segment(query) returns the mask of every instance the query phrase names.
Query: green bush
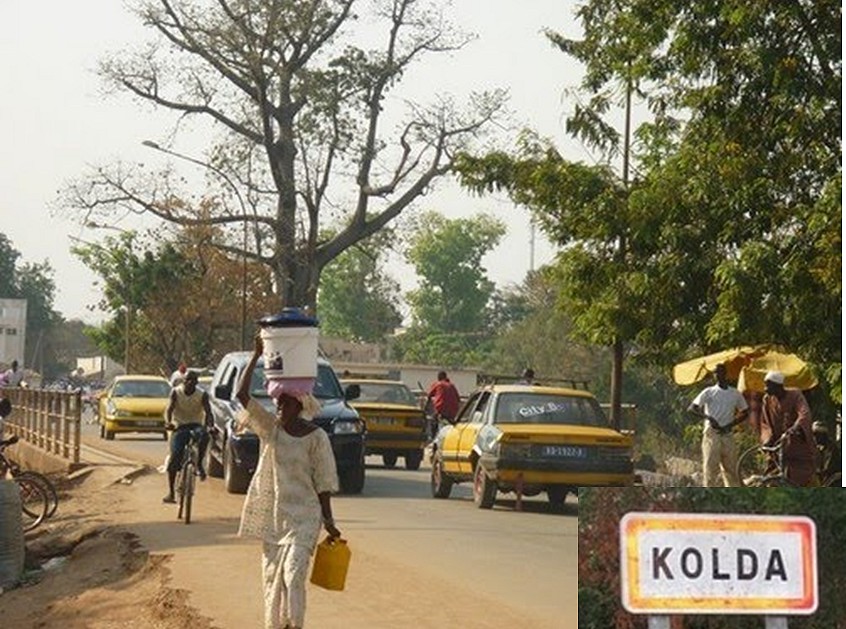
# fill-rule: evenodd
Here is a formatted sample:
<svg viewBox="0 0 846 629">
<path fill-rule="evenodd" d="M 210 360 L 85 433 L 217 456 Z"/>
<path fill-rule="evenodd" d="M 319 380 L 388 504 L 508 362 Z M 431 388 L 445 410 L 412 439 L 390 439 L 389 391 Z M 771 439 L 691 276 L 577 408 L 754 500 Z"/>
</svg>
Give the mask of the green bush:
<svg viewBox="0 0 846 629">
<path fill-rule="evenodd" d="M 580 587 L 578 591 L 579 629 L 607 629 L 613 626 L 613 619 L 615 603 L 607 593 L 591 587 Z"/>
</svg>

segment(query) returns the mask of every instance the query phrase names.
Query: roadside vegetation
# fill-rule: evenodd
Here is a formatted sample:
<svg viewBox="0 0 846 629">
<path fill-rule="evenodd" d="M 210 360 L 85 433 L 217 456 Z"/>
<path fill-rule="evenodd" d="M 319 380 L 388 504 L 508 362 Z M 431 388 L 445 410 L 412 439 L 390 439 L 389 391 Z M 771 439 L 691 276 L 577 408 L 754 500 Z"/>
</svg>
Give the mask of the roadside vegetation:
<svg viewBox="0 0 846 629">
<path fill-rule="evenodd" d="M 566 130 L 590 157 L 582 162 L 537 133 L 499 125 L 508 103 L 496 86 L 461 109 L 446 97 L 419 104 L 388 97 L 429 54 L 458 53 L 471 39 L 446 18 L 438 1 L 395 0 L 372 23 L 391 35 L 381 51 L 348 39 L 358 6 L 350 0 L 301 2 L 287 9 L 267 0 L 236 3 L 245 12 L 192 10 L 194 2 L 145 0 L 137 6 L 142 21 L 167 37 L 149 58 L 116 52 L 100 66 L 105 84 L 175 115 L 171 138 L 179 138 L 185 119 L 207 120 L 213 130 L 205 154 L 185 156 L 173 145 L 147 144 L 173 160 L 156 176 L 131 163 L 95 167 L 61 191 L 61 210 L 93 230 L 106 225 L 124 233 L 74 245 L 78 257 L 101 278 L 106 322 L 87 332 L 100 350 L 120 362 L 129 336 L 133 369 L 167 373 L 180 359 L 206 366 L 250 338 L 254 317 L 287 305 L 309 306 L 324 320 L 327 334 L 380 345 L 385 359 L 482 368 L 486 373 L 512 375 L 531 365 L 540 381 L 564 378 L 588 381 L 599 399 L 637 404 L 637 451 L 657 461 L 696 450 L 696 430 L 683 410 L 696 392 L 681 389 L 669 380 L 672 364 L 734 345 L 778 343 L 810 363 L 821 383 L 811 399 L 815 417 L 831 423 L 842 399 L 841 146 L 842 103 L 841 6 L 836 2 L 792 3 L 732 1 L 718 4 L 641 0 L 618 6 L 601 0 L 586 0 L 577 9 L 578 37 L 561 34 L 563 15 L 543 33 L 553 55 L 569 55 L 585 72 L 565 100 Z M 484 214 L 455 220 L 423 204 L 426 189 L 452 175 L 473 195 L 507 194 L 559 249 L 557 258 L 516 285 L 495 286 L 483 265 L 506 231 L 504 225 Z M 0 248 L 0 267 L 10 295 L 35 294 L 32 326 L 48 341 L 62 317 L 53 311 L 49 265 L 15 266 L 17 255 L 8 242 Z M 113 227 L 128 208 L 156 224 L 148 233 Z M 410 264 L 418 284 L 403 294 L 395 260 Z M 206 177 L 201 190 L 187 189 L 183 171 Z M 45 371 L 67 367 L 59 354 L 45 357 Z M 392 115 L 405 122 L 396 128 L 384 123 Z"/>
</svg>

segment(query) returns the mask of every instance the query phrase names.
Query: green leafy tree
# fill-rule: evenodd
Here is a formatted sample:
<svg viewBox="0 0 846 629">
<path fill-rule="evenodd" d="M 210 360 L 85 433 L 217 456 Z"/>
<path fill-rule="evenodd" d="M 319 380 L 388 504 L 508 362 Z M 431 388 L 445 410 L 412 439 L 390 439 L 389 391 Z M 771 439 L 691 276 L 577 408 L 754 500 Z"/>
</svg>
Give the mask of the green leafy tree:
<svg viewBox="0 0 846 629">
<path fill-rule="evenodd" d="M 623 355 L 622 339 L 633 344 L 640 354 L 671 364 L 688 351 L 699 353 L 727 345 L 767 342 L 781 343 L 817 362 L 834 388 L 839 389 L 841 364 L 839 323 L 842 310 L 839 265 L 840 223 L 841 66 L 840 57 L 840 6 L 834 2 L 804 3 L 745 2 L 689 3 L 638 0 L 625 4 L 593 0 L 578 8 L 584 36 L 577 41 L 549 31 L 548 36 L 562 50 L 585 64 L 581 89 L 589 100 L 578 103 L 568 121 L 567 130 L 605 157 L 623 159 L 619 178 L 604 158 L 595 166 L 566 161 L 553 146 L 525 135 L 515 155 L 496 153 L 457 162 L 464 184 L 475 190 L 506 189 L 515 200 L 531 208 L 554 240 L 564 246 L 558 267 L 564 308 L 582 337 L 595 343 L 614 343 L 613 397 Z M 614 105 L 628 105 L 631 99 L 643 99 L 652 117 L 633 130 L 630 164 L 626 115 L 623 134 L 605 120 Z"/>
<path fill-rule="evenodd" d="M 492 326 L 495 285 L 487 277 L 480 260 L 499 242 L 506 229 L 500 221 L 485 215 L 462 219 L 448 219 L 434 211 L 421 216 L 411 231 L 406 258 L 414 267 L 420 280 L 419 288 L 408 293 L 407 300 L 411 308 L 412 323 L 409 329 L 392 343 L 390 351 L 394 358 L 413 362 L 437 364 L 446 367 L 480 364 L 489 349 L 493 335 Z"/>
<path fill-rule="evenodd" d="M 182 199 L 189 199 L 173 169 L 149 175 L 125 164 L 99 168 L 64 192 L 63 204 L 90 219 L 111 218 L 128 207 L 176 225 L 216 225 L 222 232 L 212 243 L 237 257 L 244 255 L 272 270 L 281 305 L 315 307 L 321 271 L 348 248 L 378 232 L 411 206 L 435 180 L 449 172 L 455 153 L 480 137 L 502 111 L 504 92 L 475 94 L 467 108 L 458 107 L 449 96 L 439 95 L 431 105 L 388 98 L 418 60 L 430 53 L 457 51 L 471 38 L 452 29 L 439 10 L 424 0 L 396 0 L 374 3 L 372 11 L 357 14 L 354 0 L 305 0 L 293 3 L 273 0 L 233 0 L 210 3 L 188 0 L 140 0 L 135 12 L 161 39 L 141 52 L 117 55 L 102 62 L 101 73 L 109 86 L 178 117 L 174 134 L 178 135 L 184 119 L 209 122 L 213 140 L 203 161 L 151 143 L 147 143 L 204 169 L 209 178 L 207 196 L 221 200 L 209 215 Z M 362 48 L 356 19 L 365 17 L 381 49 Z M 339 207 L 344 226 L 329 240 L 320 240 L 322 221 L 336 221 Z M 248 223 L 251 243 L 248 248 L 225 233 Z M 387 112 L 393 122 L 386 131 L 382 116 Z"/>
<path fill-rule="evenodd" d="M 400 288 L 398 283 L 385 272 L 383 254 L 388 251 L 394 238 L 393 230 L 386 228 L 365 241 L 361 241 L 333 260 L 324 270 L 318 295 L 318 310 L 320 314 L 321 333 L 357 342 L 381 342 L 402 323 L 402 315 L 399 309 Z"/>
<path fill-rule="evenodd" d="M 406 257 L 420 278 L 420 287 L 408 294 L 414 324 L 425 329 L 446 333 L 473 333 L 488 329 L 489 303 L 494 293 L 495 284 L 488 279 L 481 263 L 483 257 L 498 244 L 506 230 L 502 221 L 481 214 L 467 219 L 448 219 L 437 213 L 431 212 L 422 216 L 411 237 Z"/>
</svg>

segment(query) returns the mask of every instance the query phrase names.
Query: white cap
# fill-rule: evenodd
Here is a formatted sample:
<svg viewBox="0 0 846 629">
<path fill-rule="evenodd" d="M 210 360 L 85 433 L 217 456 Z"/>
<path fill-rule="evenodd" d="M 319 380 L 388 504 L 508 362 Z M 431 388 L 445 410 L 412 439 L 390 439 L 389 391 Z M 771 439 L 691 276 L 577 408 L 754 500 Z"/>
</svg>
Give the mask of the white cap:
<svg viewBox="0 0 846 629">
<path fill-rule="evenodd" d="M 781 372 L 777 371 L 768 371 L 765 376 L 764 379 L 765 382 L 771 382 L 783 385 L 785 380 L 784 376 Z"/>
</svg>

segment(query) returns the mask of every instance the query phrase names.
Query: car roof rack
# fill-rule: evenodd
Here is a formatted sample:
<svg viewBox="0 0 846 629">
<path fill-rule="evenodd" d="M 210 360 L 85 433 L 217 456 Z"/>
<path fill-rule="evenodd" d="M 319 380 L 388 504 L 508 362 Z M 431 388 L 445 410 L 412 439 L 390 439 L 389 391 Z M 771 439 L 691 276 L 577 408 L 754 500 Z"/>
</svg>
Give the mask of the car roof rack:
<svg viewBox="0 0 846 629">
<path fill-rule="evenodd" d="M 535 386 L 567 386 L 573 389 L 578 389 L 589 390 L 589 386 L 590 380 L 579 378 L 545 377 L 536 377 Z M 518 384 L 522 379 L 520 375 L 506 374 L 480 374 L 477 378 L 477 383 L 479 386 L 490 385 L 495 385 Z"/>
</svg>

